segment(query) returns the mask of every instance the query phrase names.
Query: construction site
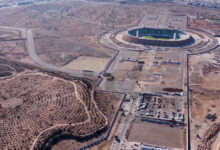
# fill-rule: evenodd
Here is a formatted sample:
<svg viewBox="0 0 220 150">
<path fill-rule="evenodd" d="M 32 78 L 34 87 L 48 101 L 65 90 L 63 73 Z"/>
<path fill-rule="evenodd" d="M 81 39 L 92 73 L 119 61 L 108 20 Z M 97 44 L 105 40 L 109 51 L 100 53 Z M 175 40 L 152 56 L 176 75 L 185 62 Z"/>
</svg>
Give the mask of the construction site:
<svg viewBox="0 0 220 150">
<path fill-rule="evenodd" d="M 220 12 L 218 8 L 218 2 L 199 2 L 171 0 L 145 1 L 85 0 L 81 1 L 63 0 L 33 0 L 27 1 L 7 0 L 0 3 L 0 149 L 7 150 L 147 150 L 218 150 L 220 146 L 220 119 L 219 115 L 220 97 L 220 74 Z"/>
</svg>

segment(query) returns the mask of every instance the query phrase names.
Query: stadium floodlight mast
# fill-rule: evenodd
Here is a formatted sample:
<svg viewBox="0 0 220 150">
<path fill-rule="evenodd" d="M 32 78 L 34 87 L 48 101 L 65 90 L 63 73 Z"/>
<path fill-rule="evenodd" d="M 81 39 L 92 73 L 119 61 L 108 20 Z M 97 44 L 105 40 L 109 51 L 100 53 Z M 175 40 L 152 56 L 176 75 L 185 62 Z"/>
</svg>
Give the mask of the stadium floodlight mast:
<svg viewBox="0 0 220 150">
<path fill-rule="evenodd" d="M 137 28 L 136 33 L 136 37 L 139 37 L 139 30 Z"/>
</svg>

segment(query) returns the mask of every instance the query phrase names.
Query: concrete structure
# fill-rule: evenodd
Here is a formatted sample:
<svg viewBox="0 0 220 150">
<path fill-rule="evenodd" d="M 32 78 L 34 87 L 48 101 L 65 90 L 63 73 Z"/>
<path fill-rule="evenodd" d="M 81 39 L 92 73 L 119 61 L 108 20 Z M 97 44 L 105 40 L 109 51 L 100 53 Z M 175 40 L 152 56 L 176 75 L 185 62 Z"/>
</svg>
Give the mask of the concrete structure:
<svg viewBox="0 0 220 150">
<path fill-rule="evenodd" d="M 179 47 L 191 44 L 194 42 L 194 39 L 188 34 L 178 30 L 168 29 L 162 29 L 148 28 L 145 27 L 141 28 L 134 28 L 127 31 L 123 34 L 122 38 L 127 42 L 131 43 L 147 45 L 160 46 Z"/>
</svg>

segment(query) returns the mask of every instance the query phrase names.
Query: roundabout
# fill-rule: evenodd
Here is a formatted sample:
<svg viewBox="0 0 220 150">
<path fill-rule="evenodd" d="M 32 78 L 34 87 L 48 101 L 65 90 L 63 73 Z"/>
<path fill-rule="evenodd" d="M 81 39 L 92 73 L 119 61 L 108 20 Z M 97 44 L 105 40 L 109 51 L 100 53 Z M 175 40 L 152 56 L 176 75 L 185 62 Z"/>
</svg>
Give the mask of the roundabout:
<svg viewBox="0 0 220 150">
<path fill-rule="evenodd" d="M 133 26 L 127 26 L 123 27 L 116 28 L 104 33 L 99 37 L 99 41 L 104 47 L 109 48 L 113 50 L 120 51 L 126 50 L 133 51 L 146 51 L 154 49 L 157 50 L 168 50 L 177 49 L 185 51 L 189 53 L 196 53 L 204 51 L 208 48 L 209 49 L 214 48 L 217 44 L 216 39 L 209 34 L 204 32 L 191 29 L 186 29 L 183 31 L 174 29 L 162 28 L 157 28 Z"/>
</svg>

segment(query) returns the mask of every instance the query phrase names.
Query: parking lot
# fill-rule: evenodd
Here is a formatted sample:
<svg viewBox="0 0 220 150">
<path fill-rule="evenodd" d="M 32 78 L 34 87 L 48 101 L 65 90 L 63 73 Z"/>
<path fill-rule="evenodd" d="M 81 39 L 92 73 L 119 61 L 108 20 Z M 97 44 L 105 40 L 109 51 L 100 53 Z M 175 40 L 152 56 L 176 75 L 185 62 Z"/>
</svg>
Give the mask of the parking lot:
<svg viewBox="0 0 220 150">
<path fill-rule="evenodd" d="M 157 50 L 150 50 L 145 52 L 131 51 L 121 51 L 115 60 L 110 67 L 107 72 L 111 73 L 114 77 L 114 80 L 112 81 L 103 80 L 99 87 L 100 90 L 114 91 L 119 92 L 126 92 L 130 93 L 134 92 L 147 93 L 163 92 L 163 88 L 169 87 L 182 89 L 183 87 L 184 60 L 183 53 L 178 51 L 161 51 Z"/>
<path fill-rule="evenodd" d="M 140 104 L 138 108 L 137 109 L 137 115 L 141 117 L 154 118 L 165 120 L 174 120 L 178 122 L 184 122 L 184 113 L 183 115 L 184 109 L 184 102 L 182 98 L 180 97 L 158 96 L 153 96 L 147 95 L 145 94 L 140 100 Z"/>
</svg>

